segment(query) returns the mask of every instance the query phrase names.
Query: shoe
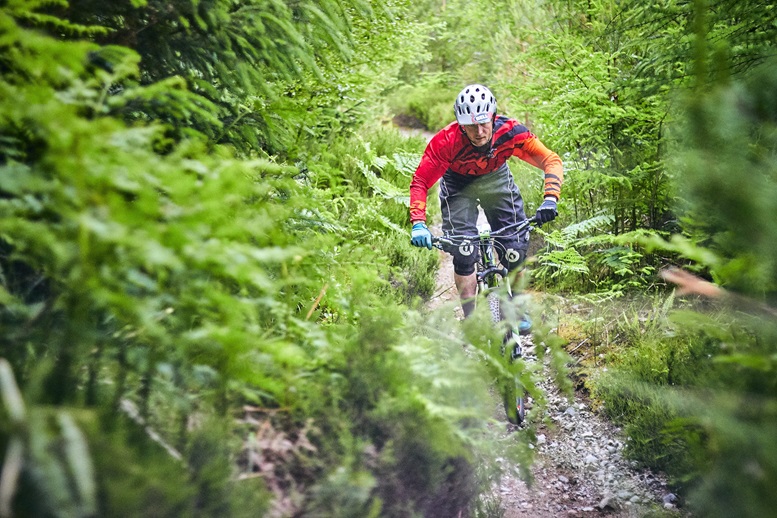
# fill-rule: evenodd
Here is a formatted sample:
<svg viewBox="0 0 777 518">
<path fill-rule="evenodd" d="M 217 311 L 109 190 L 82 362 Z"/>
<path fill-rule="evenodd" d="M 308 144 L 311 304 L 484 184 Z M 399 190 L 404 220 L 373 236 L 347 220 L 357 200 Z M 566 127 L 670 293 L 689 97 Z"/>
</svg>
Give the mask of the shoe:
<svg viewBox="0 0 777 518">
<path fill-rule="evenodd" d="M 523 335 L 527 335 L 531 333 L 532 326 L 532 322 L 530 318 L 526 315 L 524 315 L 520 322 L 518 327 L 519 329 L 519 334 L 523 336 Z"/>
</svg>

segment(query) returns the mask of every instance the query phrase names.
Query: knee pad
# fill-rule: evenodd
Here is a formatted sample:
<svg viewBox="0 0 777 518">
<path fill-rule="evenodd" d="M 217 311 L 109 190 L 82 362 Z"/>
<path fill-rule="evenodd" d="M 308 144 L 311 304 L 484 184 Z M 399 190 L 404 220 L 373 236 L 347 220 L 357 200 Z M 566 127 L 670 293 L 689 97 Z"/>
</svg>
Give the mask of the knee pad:
<svg viewBox="0 0 777 518">
<path fill-rule="evenodd" d="M 500 258 L 503 264 L 507 265 L 508 270 L 511 271 L 522 267 L 527 255 L 528 249 L 520 247 L 518 248 L 508 248 L 502 253 Z"/>
<path fill-rule="evenodd" d="M 454 258 L 453 264 L 454 268 L 454 272 L 458 275 L 463 276 L 467 276 L 473 274 L 475 271 L 475 262 L 466 262 L 458 261 Z"/>
</svg>

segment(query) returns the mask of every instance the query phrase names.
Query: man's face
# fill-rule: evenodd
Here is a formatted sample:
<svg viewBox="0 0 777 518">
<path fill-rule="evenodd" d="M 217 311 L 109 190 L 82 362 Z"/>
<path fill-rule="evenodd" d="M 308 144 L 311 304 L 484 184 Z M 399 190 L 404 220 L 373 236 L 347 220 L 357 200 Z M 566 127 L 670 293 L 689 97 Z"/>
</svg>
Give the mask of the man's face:
<svg viewBox="0 0 777 518">
<path fill-rule="evenodd" d="M 462 127 L 470 141 L 474 146 L 479 147 L 485 145 L 491 139 L 493 128 L 493 121 L 488 121 L 490 122 L 480 124 L 464 125 Z"/>
</svg>

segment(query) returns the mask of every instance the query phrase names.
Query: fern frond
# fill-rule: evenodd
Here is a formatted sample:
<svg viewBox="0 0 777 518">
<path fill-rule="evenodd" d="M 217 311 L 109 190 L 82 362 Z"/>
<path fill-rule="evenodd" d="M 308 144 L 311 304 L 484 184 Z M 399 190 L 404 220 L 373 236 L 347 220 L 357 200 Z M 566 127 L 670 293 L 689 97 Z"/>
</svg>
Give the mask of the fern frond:
<svg viewBox="0 0 777 518">
<path fill-rule="evenodd" d="M 421 155 L 414 153 L 395 153 L 393 156 L 393 164 L 395 169 L 401 174 L 409 178 L 412 177 L 420 162 Z"/>
<path fill-rule="evenodd" d="M 567 238 L 575 238 L 581 235 L 588 234 L 612 223 L 615 219 L 612 214 L 601 214 L 585 220 L 565 227 L 562 231 L 563 235 Z"/>
<path fill-rule="evenodd" d="M 572 248 L 561 250 L 553 250 L 540 256 L 537 261 L 542 265 L 538 270 L 546 270 L 551 278 L 555 278 L 562 275 L 570 273 L 588 273 L 589 269 L 585 258 L 576 250 Z"/>
<path fill-rule="evenodd" d="M 575 246 L 582 248 L 587 248 L 598 247 L 604 245 L 611 245 L 617 241 L 618 236 L 608 233 L 603 233 L 585 238 L 574 240 Z"/>
<path fill-rule="evenodd" d="M 668 232 L 649 229 L 639 229 L 614 236 L 614 242 L 621 244 L 640 244 L 642 240 L 651 239 L 655 237 L 660 238 L 667 235 Z"/>
<path fill-rule="evenodd" d="M 655 250 L 669 251 L 708 267 L 713 267 L 721 263 L 721 257 L 711 250 L 697 245 L 693 243 L 687 237 L 676 234 L 671 237 L 669 242 L 657 235 L 652 235 L 639 239 L 639 243 L 643 245 L 648 252 Z"/>
<path fill-rule="evenodd" d="M 357 159 L 356 161 L 360 170 L 366 179 L 370 187 L 376 195 L 393 201 L 402 205 L 409 206 L 409 196 L 406 191 L 395 186 L 389 182 L 379 177 L 363 162 Z"/>
<path fill-rule="evenodd" d="M 407 234 L 406 230 L 393 222 L 385 216 L 381 214 L 377 214 L 376 220 L 388 229 L 402 235 Z"/>
<path fill-rule="evenodd" d="M 533 231 L 542 236 L 548 246 L 555 248 L 563 249 L 570 245 L 573 240 L 564 235 L 561 231 L 557 229 L 550 232 L 546 232 L 540 228 L 538 228 Z"/>
</svg>

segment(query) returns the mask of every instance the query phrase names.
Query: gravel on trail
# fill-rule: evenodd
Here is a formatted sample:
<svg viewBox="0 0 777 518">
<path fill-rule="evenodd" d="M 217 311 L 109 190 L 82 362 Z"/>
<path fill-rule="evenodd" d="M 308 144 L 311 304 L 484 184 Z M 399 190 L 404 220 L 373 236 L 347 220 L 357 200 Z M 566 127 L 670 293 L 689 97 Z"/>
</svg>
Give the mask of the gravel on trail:
<svg viewBox="0 0 777 518">
<path fill-rule="evenodd" d="M 539 425 L 536 431 L 536 455 L 531 470 L 534 479 L 531 488 L 515 474 L 504 477 L 494 492 L 506 511 L 505 517 L 531 516 L 539 518 L 563 516 L 600 516 L 639 517 L 661 508 L 670 516 L 675 509 L 676 497 L 667 488 L 666 481 L 659 475 L 640 469 L 623 457 L 624 439 L 620 430 L 593 411 L 580 395 L 571 400 L 559 392 L 549 378 L 539 384 L 547 398 L 547 406 L 542 410 L 552 423 L 551 427 Z M 536 415 L 528 418 L 536 421 Z"/>
<path fill-rule="evenodd" d="M 634 463 L 624 458 L 623 451 L 626 439 L 618 428 L 592 409 L 584 396 L 576 392 L 572 400 L 558 390 L 548 375 L 539 384 L 547 399 L 547 406 L 542 409 L 543 415 L 531 415 L 539 409 L 527 410 L 527 421 L 536 423 L 535 459 L 531 469 L 533 480 L 530 486 L 518 476 L 517 469 L 505 470 L 505 474 L 493 489 L 490 499 L 499 503 L 505 518 L 529 517 L 540 518 L 584 516 L 639 517 L 658 511 L 661 516 L 685 516 L 677 506 L 677 497 L 668 489 L 666 481 L 661 475 L 636 467 Z M 440 251 L 441 266 L 437 278 L 437 290 L 426 306 L 431 310 L 444 306 L 452 307 L 458 318 L 462 318 L 461 308 L 455 303 L 458 297 L 453 278 L 452 264 L 449 256 Z M 433 226 L 432 233 L 440 233 L 440 226 Z M 529 348 L 527 359 L 531 360 L 532 352 Z"/>
</svg>

